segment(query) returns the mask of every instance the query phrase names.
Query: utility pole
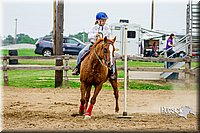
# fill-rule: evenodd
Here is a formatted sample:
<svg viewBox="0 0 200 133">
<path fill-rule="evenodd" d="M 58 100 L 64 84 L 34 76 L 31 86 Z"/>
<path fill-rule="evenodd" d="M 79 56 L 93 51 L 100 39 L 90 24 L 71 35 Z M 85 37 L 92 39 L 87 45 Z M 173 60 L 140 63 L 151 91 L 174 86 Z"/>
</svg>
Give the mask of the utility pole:
<svg viewBox="0 0 200 133">
<path fill-rule="evenodd" d="M 152 0 L 152 10 L 151 14 L 152 12 L 151 17 L 151 30 L 155 29 L 154 28 L 154 0 Z"/>
<path fill-rule="evenodd" d="M 54 22 L 53 35 L 54 40 L 53 38 L 54 41 L 53 52 L 54 55 L 56 55 L 56 7 L 57 7 L 56 3 L 57 5 L 56 0 L 54 0 L 53 7 L 54 11 L 53 14 L 54 18 Z"/>
<path fill-rule="evenodd" d="M 85 39 L 84 40 L 85 36 L 84 31 L 82 34 L 83 39 L 83 43 Z"/>
<path fill-rule="evenodd" d="M 83 33 L 82 34 L 83 38 L 83 42 L 85 42 L 85 29 L 83 29 Z"/>
<path fill-rule="evenodd" d="M 15 20 L 15 38 L 14 42 L 16 45 L 17 41 L 17 17 Z"/>
<path fill-rule="evenodd" d="M 63 29 L 64 13 L 64 0 L 57 0 L 58 3 L 56 5 L 56 27 L 55 36 L 53 37 L 57 37 L 53 39 L 55 40 L 56 39 L 54 46 L 55 48 L 55 55 L 59 57 L 56 58 L 56 66 L 63 66 L 63 61 L 62 57 L 63 51 L 62 52 L 63 40 Z M 63 70 L 55 70 L 55 88 L 60 87 L 62 86 L 63 78 Z"/>
</svg>

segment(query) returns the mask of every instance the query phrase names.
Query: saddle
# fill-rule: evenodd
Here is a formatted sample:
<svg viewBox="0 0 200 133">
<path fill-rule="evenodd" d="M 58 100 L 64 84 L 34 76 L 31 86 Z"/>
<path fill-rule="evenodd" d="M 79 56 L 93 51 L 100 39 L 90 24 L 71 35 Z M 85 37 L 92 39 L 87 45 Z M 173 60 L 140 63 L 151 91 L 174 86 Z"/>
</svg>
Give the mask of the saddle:
<svg viewBox="0 0 200 133">
<path fill-rule="evenodd" d="M 81 58 L 81 59 L 80 63 L 76 66 L 78 69 L 77 74 L 80 74 L 80 65 L 81 63 L 84 59 L 90 52 L 90 50 L 88 50 Z"/>
<path fill-rule="evenodd" d="M 90 53 L 90 50 L 88 50 L 81 58 L 81 63 L 83 61 L 86 56 Z"/>
<path fill-rule="evenodd" d="M 90 53 L 90 50 L 93 44 L 94 44 L 93 42 L 89 49 L 81 58 L 81 63 L 83 61 L 86 56 Z"/>
</svg>

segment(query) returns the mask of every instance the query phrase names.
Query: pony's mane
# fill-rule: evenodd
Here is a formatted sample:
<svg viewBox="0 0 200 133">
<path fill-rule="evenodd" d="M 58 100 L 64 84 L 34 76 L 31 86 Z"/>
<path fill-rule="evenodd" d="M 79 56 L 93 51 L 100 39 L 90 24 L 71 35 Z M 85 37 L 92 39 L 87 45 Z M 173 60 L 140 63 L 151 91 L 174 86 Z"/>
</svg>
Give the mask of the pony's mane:
<svg viewBox="0 0 200 133">
<path fill-rule="evenodd" d="M 93 45 L 92 48 L 96 47 L 100 42 L 104 41 L 104 38 L 102 38 L 98 39 Z M 113 40 L 107 38 L 107 42 L 108 41 L 113 43 Z"/>
<path fill-rule="evenodd" d="M 101 41 L 105 41 L 103 40 L 105 39 L 101 38 L 99 39 L 93 44 L 92 48 L 96 47 Z"/>
</svg>

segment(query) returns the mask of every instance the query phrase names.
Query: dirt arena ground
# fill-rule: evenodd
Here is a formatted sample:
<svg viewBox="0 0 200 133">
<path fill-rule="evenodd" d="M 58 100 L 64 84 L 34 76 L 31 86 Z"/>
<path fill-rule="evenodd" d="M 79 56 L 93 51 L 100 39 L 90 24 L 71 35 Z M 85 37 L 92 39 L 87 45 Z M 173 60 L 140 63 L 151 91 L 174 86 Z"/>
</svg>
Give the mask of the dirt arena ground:
<svg viewBox="0 0 200 133">
<path fill-rule="evenodd" d="M 102 90 L 97 98 L 97 101 L 93 110 L 93 117 L 89 120 L 84 120 L 82 116 L 73 117 L 71 114 L 78 113 L 80 94 L 79 89 L 57 89 L 23 88 L 3 87 L 3 118 L 2 122 L 4 131 L 34 131 L 38 130 L 51 131 L 65 130 L 70 131 L 84 131 L 88 130 L 93 131 L 107 131 L 111 130 L 118 131 L 143 131 L 147 130 L 154 131 L 163 131 L 167 130 L 174 131 L 197 131 L 197 115 L 189 114 L 187 119 L 186 119 L 175 114 L 162 114 L 160 110 L 163 107 L 173 107 L 178 108 L 185 105 L 191 107 L 193 112 L 197 112 L 197 92 L 194 90 L 190 91 L 166 90 L 128 90 L 127 111 L 129 116 L 134 116 L 130 119 L 120 118 L 116 117 L 121 115 L 123 111 L 124 99 L 123 90 L 119 90 L 120 97 L 119 101 L 120 105 L 120 112 L 115 114 L 114 110 L 115 109 L 113 91 L 107 90 Z"/>
</svg>

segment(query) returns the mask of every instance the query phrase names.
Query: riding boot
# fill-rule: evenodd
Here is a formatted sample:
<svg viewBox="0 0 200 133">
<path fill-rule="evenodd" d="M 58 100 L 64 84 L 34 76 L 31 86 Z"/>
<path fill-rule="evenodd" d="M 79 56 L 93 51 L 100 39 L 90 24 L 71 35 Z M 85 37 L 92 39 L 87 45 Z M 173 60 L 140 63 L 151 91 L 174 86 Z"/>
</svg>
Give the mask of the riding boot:
<svg viewBox="0 0 200 133">
<path fill-rule="evenodd" d="M 80 62 L 74 69 L 72 72 L 72 75 L 79 75 L 80 73 Z"/>
<path fill-rule="evenodd" d="M 115 66 L 113 64 L 111 71 L 111 73 L 110 78 L 114 80 L 115 78 L 116 80 L 116 77 L 114 69 Z"/>
</svg>

